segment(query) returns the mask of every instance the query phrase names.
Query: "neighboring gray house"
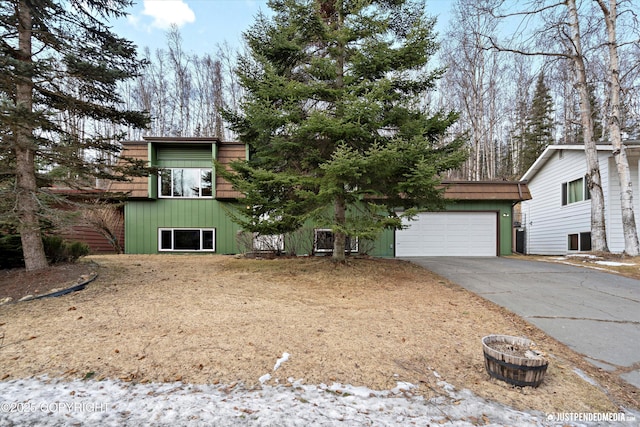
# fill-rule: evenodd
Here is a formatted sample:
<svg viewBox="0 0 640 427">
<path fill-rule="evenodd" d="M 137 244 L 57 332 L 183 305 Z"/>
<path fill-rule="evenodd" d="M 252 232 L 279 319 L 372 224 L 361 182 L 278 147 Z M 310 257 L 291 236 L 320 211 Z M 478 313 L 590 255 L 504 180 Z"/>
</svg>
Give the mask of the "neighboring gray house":
<svg viewBox="0 0 640 427">
<path fill-rule="evenodd" d="M 551 145 L 545 150 L 522 178 L 528 185 L 533 199 L 521 202 L 521 231 L 524 231 L 525 253 L 532 254 L 561 255 L 576 252 L 591 250 L 591 238 L 590 227 L 591 209 L 590 196 L 586 184 L 586 159 L 583 145 Z M 611 252 L 624 252 L 624 244 L 620 206 L 620 186 L 611 145 L 598 145 L 598 156 L 605 202 L 605 216 L 608 245 Z M 635 214 L 637 223 L 640 208 L 639 173 L 640 145 L 637 141 L 625 141 L 632 179 Z"/>
</svg>

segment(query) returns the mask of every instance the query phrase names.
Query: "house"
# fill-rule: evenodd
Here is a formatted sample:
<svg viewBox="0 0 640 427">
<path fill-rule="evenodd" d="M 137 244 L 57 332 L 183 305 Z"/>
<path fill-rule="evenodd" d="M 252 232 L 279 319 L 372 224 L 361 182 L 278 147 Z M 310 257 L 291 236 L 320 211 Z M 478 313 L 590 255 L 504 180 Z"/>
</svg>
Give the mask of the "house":
<svg viewBox="0 0 640 427">
<path fill-rule="evenodd" d="M 590 197 L 585 178 L 587 170 L 584 145 L 552 145 L 547 147 L 521 179 L 527 183 L 532 196 L 531 200 L 522 202 L 521 208 L 522 214 L 521 229 L 524 234 L 525 252 L 531 254 L 561 255 L 575 252 L 591 250 L 591 237 L 590 228 L 591 208 Z M 620 185 L 611 145 L 598 145 L 597 150 L 605 203 L 605 217 L 608 245 L 611 252 L 624 252 L 624 246 L 620 204 Z M 639 177 L 640 145 L 636 142 L 625 142 L 634 192 L 634 204 L 637 219 L 640 196 L 638 192 Z"/>
<path fill-rule="evenodd" d="M 202 252 L 229 254 L 241 252 L 243 232 L 227 215 L 228 210 L 241 206 L 241 196 L 215 171 L 214 160 L 225 166 L 235 159 L 247 159 L 248 151 L 244 143 L 226 142 L 211 138 L 145 137 L 143 141 L 125 142 L 123 155 L 143 160 L 159 170 L 158 174 L 145 177 L 137 177 L 125 182 L 113 182 L 109 191 L 125 193 L 128 197 L 124 208 L 125 226 L 125 253 Z M 385 257 L 435 255 L 493 256 L 512 254 L 512 210 L 514 203 L 531 198 L 526 184 L 515 182 L 446 182 L 445 198 L 449 201 L 446 211 L 421 213 L 402 230 L 385 232 L 374 242 L 367 243 L 352 239 L 346 244 L 350 251 Z M 249 238 L 254 250 L 273 248 L 300 253 L 328 254 L 332 247 L 332 234 L 330 230 L 315 228 L 311 225 L 298 233 L 297 242 L 277 236 L 262 236 L 258 239 Z"/>
<path fill-rule="evenodd" d="M 237 253 L 236 233 L 240 230 L 230 219 L 225 210 L 232 207 L 240 195 L 232 189 L 230 184 L 215 173 L 214 159 L 226 165 L 232 160 L 247 157 L 245 144 L 224 142 L 214 138 L 147 137 L 142 141 L 123 142 L 123 155 L 148 162 L 149 166 L 160 168 L 159 174 L 146 177 L 134 177 L 130 182 L 113 182 L 108 191 L 127 194 L 124 212 L 125 232 L 125 253 L 198 252 L 227 253 Z"/>
</svg>

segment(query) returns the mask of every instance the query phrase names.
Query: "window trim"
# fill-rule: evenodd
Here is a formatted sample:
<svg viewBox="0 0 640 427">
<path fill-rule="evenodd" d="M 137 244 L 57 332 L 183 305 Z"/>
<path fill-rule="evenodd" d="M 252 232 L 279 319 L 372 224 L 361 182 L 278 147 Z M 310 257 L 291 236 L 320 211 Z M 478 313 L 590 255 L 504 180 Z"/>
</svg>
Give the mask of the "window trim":
<svg viewBox="0 0 640 427">
<path fill-rule="evenodd" d="M 216 228 L 181 227 L 169 228 L 171 227 L 160 227 L 158 230 L 158 252 L 216 252 Z M 199 249 L 175 249 L 175 231 L 199 231 Z M 167 231 L 171 232 L 171 249 L 163 248 L 162 234 Z M 212 232 L 212 248 L 203 248 L 204 238 L 204 232 Z"/>
<path fill-rule="evenodd" d="M 314 228 L 314 234 L 313 247 L 314 253 L 333 253 L 333 248 L 329 249 L 319 249 L 317 245 L 318 243 L 318 232 L 329 232 L 333 235 L 333 230 L 326 228 Z M 355 237 L 355 249 L 351 243 L 352 239 L 350 236 L 346 236 L 347 241 L 349 244 L 349 248 L 345 242 L 345 253 L 359 253 L 359 241 L 358 237 Z"/>
<path fill-rule="evenodd" d="M 561 202 L 562 206 L 567 206 L 586 201 L 591 199 L 590 194 L 587 183 L 586 174 L 585 176 L 569 181 L 563 182 L 561 185 Z M 581 189 L 580 200 L 569 201 L 569 193 L 570 185 L 579 181 L 580 181 L 581 185 Z"/>
<path fill-rule="evenodd" d="M 213 168 L 201 167 L 168 167 L 164 168 L 161 168 L 158 173 L 158 198 L 175 199 L 213 199 L 213 187 L 214 183 L 213 174 Z M 195 170 L 200 171 L 198 181 L 198 195 L 194 196 L 175 196 L 173 186 L 174 182 L 173 175 L 175 170 Z M 203 190 L 202 177 L 204 172 L 210 173 L 212 178 L 209 189 L 211 194 L 209 195 L 202 195 Z M 170 183 L 171 187 L 170 189 L 171 195 L 164 195 L 162 186 L 163 182 L 163 174 L 168 172 L 170 173 Z"/>
<path fill-rule="evenodd" d="M 567 235 L 567 250 L 573 252 L 587 252 L 591 251 L 592 247 L 591 242 L 591 232 L 589 231 L 587 232 L 583 232 L 571 233 Z M 575 242 L 575 246 L 571 245 Z"/>
</svg>

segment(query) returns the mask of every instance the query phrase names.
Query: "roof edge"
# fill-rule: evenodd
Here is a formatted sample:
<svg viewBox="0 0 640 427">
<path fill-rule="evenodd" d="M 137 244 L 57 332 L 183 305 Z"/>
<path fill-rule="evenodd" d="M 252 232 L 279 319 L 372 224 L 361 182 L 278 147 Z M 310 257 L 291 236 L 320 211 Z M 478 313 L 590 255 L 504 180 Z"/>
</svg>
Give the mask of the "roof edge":
<svg viewBox="0 0 640 427">
<path fill-rule="evenodd" d="M 543 166 L 551 157 L 555 151 L 565 150 L 576 151 L 584 151 L 585 148 L 583 144 L 569 144 L 565 145 L 561 144 L 554 144 L 546 147 L 543 152 L 530 167 L 521 178 L 521 180 L 526 182 L 532 179 Z M 624 140 L 623 143 L 627 149 L 640 149 L 640 140 Z M 596 151 L 613 151 L 613 146 L 610 144 L 596 144 Z"/>
</svg>

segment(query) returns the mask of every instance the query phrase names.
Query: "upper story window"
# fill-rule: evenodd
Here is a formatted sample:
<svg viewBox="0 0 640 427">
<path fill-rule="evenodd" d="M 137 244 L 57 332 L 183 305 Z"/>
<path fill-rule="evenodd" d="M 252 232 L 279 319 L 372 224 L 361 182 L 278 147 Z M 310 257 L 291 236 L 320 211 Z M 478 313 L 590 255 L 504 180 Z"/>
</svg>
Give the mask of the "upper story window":
<svg viewBox="0 0 640 427">
<path fill-rule="evenodd" d="M 168 168 L 160 171 L 159 176 L 159 196 L 165 198 L 208 198 L 212 197 L 212 168 Z"/>
<path fill-rule="evenodd" d="M 587 178 L 583 177 L 569 182 L 562 183 L 562 206 L 590 199 L 590 195 L 586 180 Z"/>
</svg>

